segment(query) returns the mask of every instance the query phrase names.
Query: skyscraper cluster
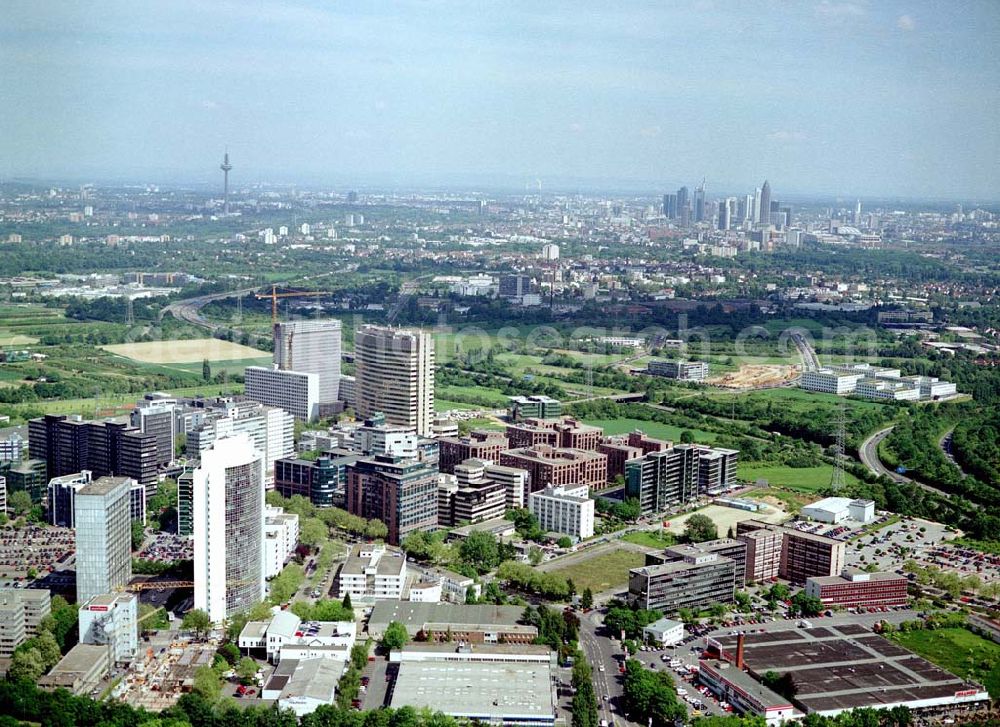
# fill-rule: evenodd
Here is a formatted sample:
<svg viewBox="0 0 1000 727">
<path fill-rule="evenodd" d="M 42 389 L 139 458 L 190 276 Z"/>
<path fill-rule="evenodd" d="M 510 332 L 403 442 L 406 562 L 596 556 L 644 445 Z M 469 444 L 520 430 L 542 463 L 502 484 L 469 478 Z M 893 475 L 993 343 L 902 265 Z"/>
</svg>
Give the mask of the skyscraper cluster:
<svg viewBox="0 0 1000 727">
<path fill-rule="evenodd" d="M 664 194 L 662 201 L 662 213 L 668 219 L 677 221 L 682 227 L 700 223 L 714 224 L 720 231 L 737 228 L 746 229 L 786 228 L 791 224 L 791 210 L 772 198 L 771 186 L 767 180 L 751 194 L 738 197 L 728 197 L 709 202 L 704 179 L 691 196 L 686 185 L 679 188 L 677 192 Z"/>
</svg>

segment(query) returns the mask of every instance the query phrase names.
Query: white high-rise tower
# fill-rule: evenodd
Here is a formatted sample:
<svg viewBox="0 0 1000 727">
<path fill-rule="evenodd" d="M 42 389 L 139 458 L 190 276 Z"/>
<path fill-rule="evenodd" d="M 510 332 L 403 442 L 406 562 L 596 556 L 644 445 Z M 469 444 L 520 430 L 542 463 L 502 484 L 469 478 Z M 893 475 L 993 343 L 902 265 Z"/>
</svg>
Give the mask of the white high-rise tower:
<svg viewBox="0 0 1000 727">
<path fill-rule="evenodd" d="M 434 417 L 434 341 L 431 335 L 425 332 L 373 326 L 364 326 L 356 332 L 354 341 L 356 367 L 358 415 L 366 418 L 380 412 L 384 414 L 388 424 L 412 428 L 420 435 L 431 436 Z"/>
<path fill-rule="evenodd" d="M 306 320 L 276 323 L 274 327 L 274 362 L 280 369 L 317 374 L 319 381 L 319 404 L 330 404 L 338 400 L 341 365 L 341 344 L 342 332 L 340 319 Z"/>
<path fill-rule="evenodd" d="M 202 454 L 201 464 L 193 474 L 194 606 L 207 612 L 213 622 L 217 623 L 234 614 L 246 610 L 263 600 L 265 594 L 264 563 L 264 532 L 265 528 L 263 458 L 253 447 L 247 434 L 241 434 L 218 440 Z"/>
</svg>

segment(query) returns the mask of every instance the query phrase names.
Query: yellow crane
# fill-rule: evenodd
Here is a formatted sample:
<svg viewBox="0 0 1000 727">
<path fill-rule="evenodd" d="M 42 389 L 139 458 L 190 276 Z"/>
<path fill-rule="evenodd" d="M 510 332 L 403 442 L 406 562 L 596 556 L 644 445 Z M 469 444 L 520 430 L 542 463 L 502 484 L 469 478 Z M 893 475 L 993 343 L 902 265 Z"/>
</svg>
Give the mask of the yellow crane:
<svg viewBox="0 0 1000 727">
<path fill-rule="evenodd" d="M 280 298 L 303 297 L 317 297 L 332 294 L 326 291 L 291 291 L 279 293 L 276 285 L 272 285 L 272 292 L 263 294 L 255 294 L 255 299 L 270 299 L 272 302 L 272 324 L 278 323 L 278 301 Z"/>
</svg>

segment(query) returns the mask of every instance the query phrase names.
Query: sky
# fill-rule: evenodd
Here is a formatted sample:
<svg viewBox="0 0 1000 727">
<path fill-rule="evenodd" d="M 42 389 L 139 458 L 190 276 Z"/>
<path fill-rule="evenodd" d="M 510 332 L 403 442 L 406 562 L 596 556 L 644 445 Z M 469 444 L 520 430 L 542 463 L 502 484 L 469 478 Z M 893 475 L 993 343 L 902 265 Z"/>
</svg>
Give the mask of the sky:
<svg viewBox="0 0 1000 727">
<path fill-rule="evenodd" d="M 709 193 L 738 193 L 769 179 L 775 195 L 814 193 L 1000 201 L 1000 1 L 838 0 L 667 0 L 653 2 L 401 0 L 397 2 L 182 0 L 75 2 L 4 0 L 0 21 L 0 177 L 222 183 L 218 165 L 228 147 L 233 187 L 261 182 L 360 186 L 477 185 L 498 188 L 630 187 L 658 192 L 706 180 Z"/>
</svg>

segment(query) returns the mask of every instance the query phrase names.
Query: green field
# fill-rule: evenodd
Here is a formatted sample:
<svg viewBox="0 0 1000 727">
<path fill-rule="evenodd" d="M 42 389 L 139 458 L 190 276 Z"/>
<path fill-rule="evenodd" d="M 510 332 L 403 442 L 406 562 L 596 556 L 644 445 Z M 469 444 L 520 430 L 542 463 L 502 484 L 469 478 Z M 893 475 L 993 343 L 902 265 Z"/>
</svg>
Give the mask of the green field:
<svg viewBox="0 0 1000 727">
<path fill-rule="evenodd" d="M 621 587 L 627 583 L 629 569 L 642 566 L 644 562 L 644 554 L 630 550 L 623 549 L 606 552 L 586 560 L 577 562 L 572 565 L 552 571 L 556 575 L 573 580 L 578 593 L 589 587 L 595 594 L 608 590 Z"/>
<path fill-rule="evenodd" d="M 214 375 L 224 371 L 229 374 L 242 374 L 244 369 L 248 366 L 270 366 L 272 362 L 272 355 L 268 354 L 260 357 L 224 360 L 210 360 L 211 373 Z M 152 363 L 134 362 L 139 368 L 156 373 L 174 373 L 178 372 L 202 374 L 203 362 L 168 363 Z"/>
<path fill-rule="evenodd" d="M 816 406 L 831 405 L 839 406 L 842 401 L 849 408 L 855 407 L 868 409 L 885 407 L 885 405 L 875 401 L 841 397 L 836 395 L 808 391 L 792 387 L 784 387 L 735 393 L 727 391 L 707 391 L 706 395 L 719 399 L 726 399 L 731 397 L 780 403 L 794 410 L 805 411 Z"/>
<path fill-rule="evenodd" d="M 994 700 L 1000 699 L 1000 645 L 960 627 L 895 633 L 892 638 L 900 644 L 955 675 L 982 683 L 987 689 Z"/>
<path fill-rule="evenodd" d="M 774 465 L 739 462 L 737 472 L 738 479 L 754 482 L 758 479 L 765 479 L 771 485 L 776 485 L 802 492 L 817 492 L 829 487 L 832 477 L 833 465 L 826 465 L 804 468 L 795 468 L 782 465 Z M 858 481 L 849 473 L 845 473 L 845 484 L 854 484 Z"/>
<path fill-rule="evenodd" d="M 668 547 L 672 545 L 676 542 L 674 537 L 668 533 L 666 537 L 660 534 L 660 531 L 652 531 L 645 530 L 627 533 L 620 539 L 638 545 L 655 549 Z"/>
<path fill-rule="evenodd" d="M 658 422 L 635 419 L 622 418 L 609 420 L 586 420 L 585 423 L 603 428 L 606 435 L 625 434 L 638 429 L 652 437 L 674 441 L 679 441 L 682 431 L 690 431 L 698 443 L 713 443 L 718 436 L 714 433 L 692 428 L 688 429 L 681 427 Z"/>
<path fill-rule="evenodd" d="M 508 397 L 495 389 L 472 386 L 449 386 L 436 386 L 435 394 L 440 395 L 443 399 L 453 401 L 463 401 L 480 406 L 486 406 L 498 408 L 505 408 L 509 403 Z"/>
</svg>

